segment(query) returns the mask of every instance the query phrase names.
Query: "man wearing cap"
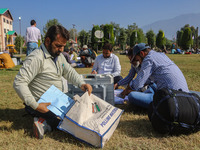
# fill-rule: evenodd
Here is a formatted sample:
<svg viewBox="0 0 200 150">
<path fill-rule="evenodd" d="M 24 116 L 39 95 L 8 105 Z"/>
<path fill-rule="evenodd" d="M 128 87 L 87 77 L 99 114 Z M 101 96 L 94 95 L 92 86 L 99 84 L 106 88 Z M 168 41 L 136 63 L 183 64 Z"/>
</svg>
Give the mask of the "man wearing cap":
<svg viewBox="0 0 200 150">
<path fill-rule="evenodd" d="M 28 56 L 31 52 L 37 48 L 38 48 L 38 40 L 41 40 L 41 35 L 40 31 L 36 26 L 36 22 L 35 20 L 31 20 L 30 25 L 31 23 L 31 27 L 28 27 L 26 30 L 26 35 L 27 49 L 26 56 Z"/>
<path fill-rule="evenodd" d="M 80 53 L 81 61 L 85 66 L 86 67 L 92 67 L 94 63 L 94 61 L 96 57 L 96 56 L 93 51 L 93 50 L 88 49 L 87 45 L 84 45 L 83 47 L 83 51 Z"/>
<path fill-rule="evenodd" d="M 153 100 L 153 96 L 157 85 L 157 89 L 167 88 L 177 90 L 181 89 L 181 90 L 185 92 L 189 92 L 186 80 L 184 76 L 181 71 L 176 64 L 172 61 L 163 53 L 156 52 L 153 50 L 151 50 L 149 46 L 144 43 L 141 43 L 134 46 L 132 53 L 132 57 L 129 57 L 130 61 L 130 63 L 134 65 L 135 66 L 140 66 L 140 70 L 138 71 L 137 76 L 135 79 L 130 82 L 130 89 L 135 90 L 129 94 L 128 97 L 130 102 L 136 105 L 146 108 L 148 108 L 148 106 Z M 144 92 L 139 92 L 145 84 L 150 84 L 150 81 L 154 83 L 151 89 L 151 90 Z"/>
<path fill-rule="evenodd" d="M 136 65 L 131 64 L 131 69 L 129 70 L 129 74 L 123 79 L 114 84 L 114 89 L 117 89 L 119 85 L 120 86 L 125 86 L 129 84 L 133 79 L 136 75 L 137 73 L 140 69 L 140 65 L 137 65 L 140 63 L 136 63 Z M 126 55 L 130 60 L 132 57 L 132 49 L 129 49 Z M 122 96 L 124 97 L 127 95 L 123 95 L 123 92 L 122 91 Z"/>
</svg>

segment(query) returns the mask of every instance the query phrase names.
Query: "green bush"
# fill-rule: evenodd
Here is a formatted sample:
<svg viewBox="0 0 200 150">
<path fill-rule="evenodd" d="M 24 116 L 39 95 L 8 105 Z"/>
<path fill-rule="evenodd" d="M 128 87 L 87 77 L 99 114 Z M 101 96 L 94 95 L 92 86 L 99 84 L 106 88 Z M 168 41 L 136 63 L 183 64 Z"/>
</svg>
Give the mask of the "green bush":
<svg viewBox="0 0 200 150">
<path fill-rule="evenodd" d="M 104 30 L 104 42 L 107 42 L 113 45 L 114 45 L 114 38 L 113 25 L 111 24 L 106 24 L 106 26 L 105 24 L 103 28 Z"/>
<path fill-rule="evenodd" d="M 182 48 L 186 50 L 187 49 L 188 49 L 193 45 L 192 34 L 191 29 L 188 27 L 186 27 L 183 33 L 182 40 L 181 39 L 181 44 Z"/>
<path fill-rule="evenodd" d="M 165 45 L 166 44 L 166 40 L 164 34 L 165 33 L 161 30 L 159 30 L 159 32 L 156 37 L 156 45 L 157 47 L 162 49 Z"/>
</svg>

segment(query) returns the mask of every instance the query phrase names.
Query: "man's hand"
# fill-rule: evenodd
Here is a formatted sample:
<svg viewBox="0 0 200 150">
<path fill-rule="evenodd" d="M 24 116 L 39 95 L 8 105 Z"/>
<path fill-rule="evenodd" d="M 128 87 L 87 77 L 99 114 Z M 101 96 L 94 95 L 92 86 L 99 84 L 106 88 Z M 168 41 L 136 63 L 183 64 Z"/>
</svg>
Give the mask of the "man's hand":
<svg viewBox="0 0 200 150">
<path fill-rule="evenodd" d="M 117 82 L 115 85 L 114 83 L 114 91 L 118 86 Z"/>
<path fill-rule="evenodd" d="M 124 90 L 121 94 L 120 92 L 121 97 L 123 98 L 131 92 L 134 91 L 129 87 L 131 86 L 127 86 L 126 90 L 125 88 Z"/>
<path fill-rule="evenodd" d="M 92 92 L 92 86 L 89 84 L 82 84 L 80 88 L 82 89 L 80 90 L 86 91 L 87 89 L 89 96 Z"/>
<path fill-rule="evenodd" d="M 37 106 L 36 110 L 42 113 L 46 113 L 50 110 L 46 107 L 48 106 L 52 103 L 39 103 L 38 108 Z"/>
<path fill-rule="evenodd" d="M 92 74 L 96 74 L 98 73 L 94 70 L 90 73 Z"/>
</svg>

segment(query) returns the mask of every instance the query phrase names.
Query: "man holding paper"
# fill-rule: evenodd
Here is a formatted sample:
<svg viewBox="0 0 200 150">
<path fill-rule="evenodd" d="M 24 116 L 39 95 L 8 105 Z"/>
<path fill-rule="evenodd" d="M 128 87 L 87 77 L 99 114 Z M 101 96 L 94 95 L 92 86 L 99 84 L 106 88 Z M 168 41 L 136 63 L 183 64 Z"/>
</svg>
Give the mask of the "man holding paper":
<svg viewBox="0 0 200 150">
<path fill-rule="evenodd" d="M 67 41 L 69 40 L 69 32 L 65 28 L 60 25 L 54 25 L 49 28 L 46 34 L 44 44 L 41 45 L 41 47 L 35 50 L 27 57 L 19 71 L 14 81 L 13 86 L 20 98 L 24 101 L 25 105 L 25 110 L 30 114 L 34 116 L 34 125 L 33 123 L 34 134 L 36 138 L 43 138 L 44 133 L 48 130 L 51 130 L 56 128 L 60 120 L 53 113 L 48 110 L 47 106 L 52 103 L 39 103 L 37 102 L 45 91 L 49 89 L 51 85 L 53 85 L 63 92 L 63 85 L 61 77 L 63 77 L 70 82 L 85 91 L 87 90 L 90 96 L 92 89 L 91 85 L 85 83 L 81 77 L 70 65 L 66 60 L 62 53 Z"/>
</svg>

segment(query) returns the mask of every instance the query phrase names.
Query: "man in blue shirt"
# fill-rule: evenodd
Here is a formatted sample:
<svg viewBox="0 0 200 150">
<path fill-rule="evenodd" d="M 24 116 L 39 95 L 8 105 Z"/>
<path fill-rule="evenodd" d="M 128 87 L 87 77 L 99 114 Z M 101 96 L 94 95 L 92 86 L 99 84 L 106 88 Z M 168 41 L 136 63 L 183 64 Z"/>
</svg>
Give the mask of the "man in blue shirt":
<svg viewBox="0 0 200 150">
<path fill-rule="evenodd" d="M 150 49 L 150 47 L 144 43 L 141 43 L 134 46 L 132 53 L 132 57 L 128 58 L 130 59 L 130 63 L 134 65 L 134 66 L 138 65 L 141 67 L 138 73 L 136 78 L 130 82 L 130 89 L 134 90 L 134 92 L 131 92 L 128 96 L 130 102 L 136 105 L 143 107 L 148 108 L 148 106 L 153 100 L 153 96 L 156 89 L 155 83 L 156 85 L 157 85 L 157 89 L 167 88 L 177 90 L 181 89 L 181 90 L 185 92 L 189 92 L 186 80 L 184 76 L 181 71 L 175 63 L 173 62 L 163 53 L 156 52 Z M 140 91 L 142 87 L 146 84 L 150 84 L 149 80 L 150 81 L 154 83 L 151 89 L 150 90 L 143 93 L 137 91 Z"/>
<path fill-rule="evenodd" d="M 118 81 L 122 79 L 122 76 L 120 76 L 121 70 L 121 66 L 119 60 L 119 59 L 116 55 L 112 53 L 112 45 L 108 43 L 106 43 L 105 45 L 104 43 L 103 50 L 103 54 L 100 55 L 96 57 L 93 67 L 92 72 L 92 74 L 109 74 L 113 75 L 114 79 L 114 84 L 118 82 Z"/>
<path fill-rule="evenodd" d="M 131 69 L 129 70 L 129 74 L 123 79 L 119 81 L 115 84 L 114 85 L 114 89 L 118 88 L 118 86 L 125 86 L 126 84 L 127 88 L 120 94 L 120 97 L 124 98 L 126 96 L 127 92 L 128 94 L 132 91 L 134 91 L 128 87 L 130 86 L 127 86 L 136 76 L 141 67 L 141 66 L 138 60 L 134 65 L 132 63 L 131 65 Z M 150 86 L 146 84 L 144 86 L 140 91 L 142 91 L 146 93 L 148 92 L 149 94 L 150 92 L 151 91 L 154 89 L 151 89 L 153 85 L 154 88 L 156 88 L 156 85 L 149 81 L 146 82 L 149 84 L 151 84 L 151 86 Z M 132 57 L 133 50 L 131 49 L 130 48 L 127 54 L 127 56 L 131 61 Z M 149 95 L 150 97 L 150 94 Z"/>
</svg>

